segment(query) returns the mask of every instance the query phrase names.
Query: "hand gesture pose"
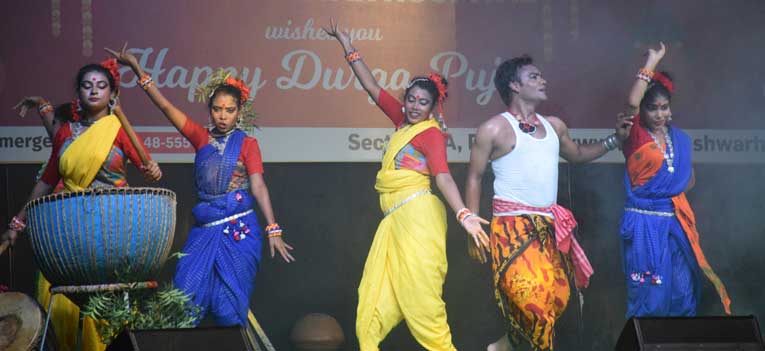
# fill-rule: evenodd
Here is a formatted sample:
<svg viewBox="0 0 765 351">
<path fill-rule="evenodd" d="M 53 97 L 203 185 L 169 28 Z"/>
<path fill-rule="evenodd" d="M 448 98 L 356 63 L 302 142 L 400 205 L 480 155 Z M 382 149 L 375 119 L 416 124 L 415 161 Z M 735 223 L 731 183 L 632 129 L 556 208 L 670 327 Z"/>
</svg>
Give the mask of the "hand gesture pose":
<svg viewBox="0 0 765 351">
<path fill-rule="evenodd" d="M 120 64 L 129 66 L 133 68 L 138 66 L 138 61 L 136 57 L 132 54 L 127 51 L 127 42 L 123 45 L 122 49 L 118 52 L 108 48 L 104 50 L 117 60 Z"/>
<path fill-rule="evenodd" d="M 468 239 L 468 253 L 471 258 L 481 263 L 487 263 L 487 253 L 490 252 L 490 244 L 488 236 L 483 229 L 481 225 L 484 224 L 488 225 L 490 222 L 478 216 L 471 216 L 462 220 L 462 225 L 470 236 Z"/>
<path fill-rule="evenodd" d="M 289 263 L 295 261 L 294 257 L 290 254 L 289 250 L 293 250 L 293 247 L 288 244 L 283 240 L 281 236 L 277 236 L 269 238 L 269 242 L 270 252 L 272 258 L 274 257 L 276 252 L 278 252 L 284 260 L 285 262 Z"/>
<path fill-rule="evenodd" d="M 341 46 L 348 51 L 347 49 L 351 47 L 352 41 L 347 31 L 338 29 L 338 23 L 333 20 L 335 19 L 330 19 L 330 24 L 329 28 L 325 27 L 322 27 L 325 31 L 329 35 L 337 39 Z"/>
<path fill-rule="evenodd" d="M 647 59 L 647 65 L 650 64 L 655 68 L 664 56 L 666 52 L 666 47 L 664 43 L 660 41 L 660 49 L 656 50 L 658 49 L 649 48 L 647 54 L 648 58 Z"/>
<path fill-rule="evenodd" d="M 46 104 L 50 104 L 47 100 L 39 96 L 29 96 L 24 98 L 11 109 L 19 109 L 19 117 L 25 117 L 27 113 L 30 108 L 38 108 L 38 109 Z"/>
</svg>

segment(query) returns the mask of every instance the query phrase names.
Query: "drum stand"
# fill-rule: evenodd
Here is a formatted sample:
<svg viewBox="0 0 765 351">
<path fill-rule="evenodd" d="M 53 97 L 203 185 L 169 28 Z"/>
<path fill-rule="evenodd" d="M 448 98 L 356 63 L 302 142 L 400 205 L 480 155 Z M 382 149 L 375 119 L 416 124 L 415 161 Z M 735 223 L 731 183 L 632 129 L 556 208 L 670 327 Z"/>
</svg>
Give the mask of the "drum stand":
<svg viewBox="0 0 765 351">
<path fill-rule="evenodd" d="M 46 335 L 48 330 L 53 302 L 53 299 L 56 294 L 77 293 L 91 293 L 115 291 L 124 291 L 127 297 L 129 290 L 150 289 L 157 288 L 158 285 L 156 281 L 145 281 L 147 282 L 125 283 L 104 284 L 94 285 L 83 285 L 61 286 L 51 286 L 49 302 L 43 332 L 41 343 L 38 349 L 44 350 L 46 339 Z M 81 311 L 78 325 L 75 350 L 82 350 L 83 316 Z"/>
</svg>

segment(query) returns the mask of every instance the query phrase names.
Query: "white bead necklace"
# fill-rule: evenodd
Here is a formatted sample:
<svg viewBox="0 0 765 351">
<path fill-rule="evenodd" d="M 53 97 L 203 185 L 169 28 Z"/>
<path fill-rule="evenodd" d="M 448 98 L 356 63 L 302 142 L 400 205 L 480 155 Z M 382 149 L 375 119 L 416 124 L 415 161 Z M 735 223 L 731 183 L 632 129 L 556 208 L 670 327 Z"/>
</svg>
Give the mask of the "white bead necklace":
<svg viewBox="0 0 765 351">
<path fill-rule="evenodd" d="M 666 145 L 666 148 L 662 148 L 661 144 L 658 140 L 654 133 L 649 131 L 649 135 L 651 136 L 653 140 L 662 152 L 663 156 L 667 163 L 669 173 L 673 173 L 675 169 L 673 165 L 674 157 L 674 150 L 672 141 L 666 129 L 661 127 L 660 130 L 663 133 Z"/>
<path fill-rule="evenodd" d="M 224 152 L 228 140 L 231 135 L 231 133 L 229 133 L 220 142 L 214 137 L 211 138 L 212 144 L 217 150 L 218 154 L 222 155 Z"/>
<path fill-rule="evenodd" d="M 70 124 L 71 129 L 73 138 L 75 139 L 79 137 L 87 128 L 87 126 L 85 126 L 81 123 L 78 121 L 79 122 L 74 122 Z"/>
</svg>

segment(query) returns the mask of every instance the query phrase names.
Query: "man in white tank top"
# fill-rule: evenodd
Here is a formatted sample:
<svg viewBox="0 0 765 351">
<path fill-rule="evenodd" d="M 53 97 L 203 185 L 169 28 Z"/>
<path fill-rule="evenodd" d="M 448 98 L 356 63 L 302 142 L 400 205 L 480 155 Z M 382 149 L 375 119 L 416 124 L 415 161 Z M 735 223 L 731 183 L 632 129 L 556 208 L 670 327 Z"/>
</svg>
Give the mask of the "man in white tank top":
<svg viewBox="0 0 765 351">
<path fill-rule="evenodd" d="M 537 106 L 546 99 L 546 81 L 529 56 L 523 56 L 506 61 L 498 68 L 494 84 L 509 110 L 491 118 L 478 127 L 475 143 L 472 147 L 466 186 L 466 205 L 476 214 L 479 210 L 481 182 L 487 164 L 490 160 L 495 177 L 490 251 L 495 280 L 495 290 L 500 309 L 509 322 L 508 334 L 489 346 L 487 350 L 511 350 L 524 340 L 530 343 L 533 350 L 548 350 L 553 348 L 555 322 L 565 309 L 570 295 L 569 277 L 574 277 L 577 287 L 586 287 L 593 271 L 583 251 L 571 233 L 576 223 L 570 211 L 557 205 L 558 167 L 559 155 L 570 162 L 589 162 L 616 148 L 627 136 L 630 122 L 621 116 L 617 123 L 616 134 L 609 135 L 602 143 L 579 145 L 571 139 L 567 126 L 560 118 L 550 116 L 544 117 L 535 112 Z M 487 262 L 486 250 L 469 243 L 470 256 L 482 262 Z"/>
</svg>

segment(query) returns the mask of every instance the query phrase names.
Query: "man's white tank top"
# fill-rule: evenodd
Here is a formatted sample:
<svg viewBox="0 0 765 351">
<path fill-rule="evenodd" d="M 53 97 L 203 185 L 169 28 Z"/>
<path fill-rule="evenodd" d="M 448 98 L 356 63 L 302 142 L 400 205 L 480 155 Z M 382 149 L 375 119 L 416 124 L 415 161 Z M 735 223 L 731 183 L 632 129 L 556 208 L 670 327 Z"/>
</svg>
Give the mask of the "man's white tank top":
<svg viewBox="0 0 765 351">
<path fill-rule="evenodd" d="M 513 128 L 516 139 L 515 148 L 510 152 L 496 159 L 491 162 L 495 178 L 493 186 L 495 197 L 534 207 L 549 207 L 557 202 L 559 146 L 559 140 L 556 132 L 549 122 L 537 113 L 537 117 L 546 131 L 546 136 L 541 139 L 537 139 L 520 130 L 519 123 L 509 112 L 501 114 Z M 532 211 L 518 211 L 510 213 L 494 213 L 494 215 L 515 215 L 527 213 L 537 213 Z M 539 213 L 549 216 L 549 214 Z"/>
</svg>

